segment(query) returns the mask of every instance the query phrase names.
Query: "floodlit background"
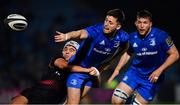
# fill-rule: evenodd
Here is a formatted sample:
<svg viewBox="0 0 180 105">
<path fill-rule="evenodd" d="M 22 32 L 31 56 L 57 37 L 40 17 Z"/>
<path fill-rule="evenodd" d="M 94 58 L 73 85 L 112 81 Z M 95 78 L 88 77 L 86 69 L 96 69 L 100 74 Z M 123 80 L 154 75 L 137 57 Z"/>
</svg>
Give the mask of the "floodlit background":
<svg viewBox="0 0 180 105">
<path fill-rule="evenodd" d="M 24 89 L 31 86 L 39 80 L 41 76 L 43 70 L 46 70 L 48 63 L 55 52 L 59 51 L 64 43 L 56 44 L 53 39 L 53 36 L 56 30 L 63 32 L 66 32 L 83 28 L 104 21 L 105 13 L 110 9 L 118 8 L 122 9 L 125 13 L 126 17 L 126 21 L 123 28 L 125 30 L 129 33 L 135 31 L 135 27 L 134 24 L 136 12 L 141 9 L 146 9 L 153 13 L 154 26 L 158 27 L 164 30 L 169 33 L 173 40 L 179 51 L 180 47 L 180 39 L 177 38 L 180 34 L 179 30 L 180 18 L 179 13 L 180 7 L 177 0 L 1 0 L 0 3 L 0 104 L 9 103 L 10 99 Z M 179 61 L 167 70 L 166 75 L 166 79 L 162 86 L 160 91 L 152 103 L 160 103 L 158 104 L 168 103 L 172 104 L 176 103 L 180 103 L 180 65 Z M 114 67 L 110 70 L 103 72 L 102 77 L 102 81 L 101 88 L 91 90 L 86 98 L 82 100 L 82 103 L 89 103 L 91 104 L 96 103 L 96 104 L 100 103 L 109 104 L 113 90 L 117 84 L 121 79 L 127 67 L 124 68 L 111 86 L 106 86 L 106 81 L 113 71 Z M 28 22 L 28 26 L 26 30 L 21 32 L 15 32 L 6 28 L 3 21 L 8 15 L 13 13 L 17 13 L 23 15 L 27 18 Z"/>
</svg>

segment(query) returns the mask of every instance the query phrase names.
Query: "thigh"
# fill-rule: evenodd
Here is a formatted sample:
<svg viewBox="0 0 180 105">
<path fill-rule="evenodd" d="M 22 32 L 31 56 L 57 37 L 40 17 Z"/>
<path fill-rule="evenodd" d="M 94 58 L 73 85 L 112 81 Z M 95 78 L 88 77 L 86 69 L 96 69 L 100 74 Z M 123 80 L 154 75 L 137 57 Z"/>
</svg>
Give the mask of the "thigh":
<svg viewBox="0 0 180 105">
<path fill-rule="evenodd" d="M 69 75 L 66 85 L 68 86 L 66 87 L 76 88 L 83 89 L 85 85 L 89 86 L 90 88 L 92 86 L 92 82 L 90 76 L 87 74 L 75 73 L 73 73 Z"/>
<path fill-rule="evenodd" d="M 82 92 L 82 94 L 81 98 L 83 98 L 86 94 L 87 96 L 87 94 L 91 88 L 92 87 L 86 86 L 85 86 Z"/>
<path fill-rule="evenodd" d="M 117 85 L 116 89 L 119 89 L 126 93 L 128 96 L 129 97 L 132 93 L 134 91 L 130 86 L 123 82 L 120 82 L 118 86 Z"/>
<path fill-rule="evenodd" d="M 68 91 L 67 100 L 67 104 L 79 104 L 80 103 L 81 91 L 79 88 L 68 87 Z"/>
<path fill-rule="evenodd" d="M 135 103 L 142 104 L 144 105 L 148 103 L 148 101 L 142 97 L 139 93 L 136 93 L 136 96 L 134 100 Z"/>
<path fill-rule="evenodd" d="M 147 81 L 143 82 L 141 82 L 140 88 L 139 86 L 136 90 L 143 99 L 147 101 L 152 101 L 155 96 L 157 91 L 159 90 L 160 84 L 158 83 L 150 83 L 148 79 Z"/>
<path fill-rule="evenodd" d="M 87 74 L 75 73 L 71 73 L 73 74 L 70 74 L 67 81 L 68 93 L 67 100 L 67 104 L 78 104 L 80 103 L 81 93 L 82 95 L 82 90 L 84 90 L 83 96 L 84 95 L 88 92 L 89 88 L 86 87 L 90 87 L 92 86 L 92 82 L 90 76 Z"/>
<path fill-rule="evenodd" d="M 133 71 L 129 70 L 128 70 L 123 78 L 123 79 L 118 85 L 114 91 L 112 98 L 112 103 L 121 104 L 126 102 L 128 98 L 134 91 L 134 90 L 138 85 L 136 81 L 137 81 L 136 75 Z"/>
<path fill-rule="evenodd" d="M 127 100 L 130 95 L 133 91 L 133 89 L 126 84 L 127 83 L 121 82 L 120 83 L 114 91 L 112 97 L 112 103 L 115 104 L 124 104 Z"/>
</svg>

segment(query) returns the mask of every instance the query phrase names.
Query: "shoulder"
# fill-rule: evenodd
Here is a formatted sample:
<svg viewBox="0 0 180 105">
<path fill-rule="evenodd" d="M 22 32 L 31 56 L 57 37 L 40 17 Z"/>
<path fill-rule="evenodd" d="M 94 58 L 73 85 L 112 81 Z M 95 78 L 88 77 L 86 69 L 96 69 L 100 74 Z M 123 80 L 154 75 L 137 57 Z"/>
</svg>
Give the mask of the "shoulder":
<svg viewBox="0 0 180 105">
<path fill-rule="evenodd" d="M 167 32 L 158 28 L 153 27 L 152 30 L 151 34 L 155 34 L 157 38 L 158 37 L 165 37 L 169 36 Z"/>
<path fill-rule="evenodd" d="M 101 24 L 95 24 L 97 25 L 90 26 L 84 29 L 84 31 L 85 29 L 88 35 L 88 37 L 91 37 L 89 38 L 94 37 L 99 34 L 101 34 L 103 33 L 103 24 L 99 23 Z"/>
<path fill-rule="evenodd" d="M 125 40 L 129 40 L 129 34 L 125 31 L 121 29 L 121 30 L 118 31 L 118 34 L 119 38 Z"/>
<path fill-rule="evenodd" d="M 129 39 L 133 39 L 138 37 L 138 32 L 136 31 L 132 32 L 129 34 Z"/>
</svg>

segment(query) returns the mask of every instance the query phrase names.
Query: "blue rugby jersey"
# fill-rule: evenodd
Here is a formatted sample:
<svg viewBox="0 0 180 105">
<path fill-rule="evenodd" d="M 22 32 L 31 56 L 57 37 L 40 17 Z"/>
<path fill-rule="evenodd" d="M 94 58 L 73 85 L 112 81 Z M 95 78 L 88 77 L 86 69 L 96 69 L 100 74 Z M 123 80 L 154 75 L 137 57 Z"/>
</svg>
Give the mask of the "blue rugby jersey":
<svg viewBox="0 0 180 105">
<path fill-rule="evenodd" d="M 130 47 L 128 51 L 135 54 L 134 58 L 130 67 L 130 68 L 135 70 L 139 74 L 144 77 L 147 77 L 155 70 L 161 65 L 164 63 L 167 57 L 167 51 L 171 48 L 169 47 L 173 46 L 173 42 L 167 33 L 159 29 L 153 27 L 150 32 L 146 37 L 142 38 L 139 37 L 139 33 L 138 32 L 134 32 L 129 35 L 129 37 Z"/>
<path fill-rule="evenodd" d="M 106 36 L 104 35 L 103 30 L 103 24 L 99 24 L 85 28 L 88 34 L 88 38 L 86 39 L 81 43 L 80 47 L 75 56 L 74 56 L 70 59 L 69 64 L 73 64 L 80 65 L 80 66 L 88 68 L 88 67 L 92 67 L 92 66 L 97 68 L 100 67 L 101 63 L 113 56 L 113 55 L 119 47 L 123 47 L 127 43 L 129 38 L 128 34 L 124 31 L 122 29 L 118 30 L 117 34 L 113 37 L 115 38 L 110 39 Z"/>
</svg>

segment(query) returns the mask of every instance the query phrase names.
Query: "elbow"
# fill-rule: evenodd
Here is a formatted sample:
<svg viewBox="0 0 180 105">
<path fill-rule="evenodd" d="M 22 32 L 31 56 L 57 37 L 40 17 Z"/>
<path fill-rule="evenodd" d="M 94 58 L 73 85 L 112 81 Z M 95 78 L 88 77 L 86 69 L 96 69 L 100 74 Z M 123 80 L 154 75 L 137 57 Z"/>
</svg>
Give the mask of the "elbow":
<svg viewBox="0 0 180 105">
<path fill-rule="evenodd" d="M 66 63 L 63 59 L 57 59 L 56 61 L 55 59 L 54 65 L 59 68 L 62 69 L 64 69 L 68 67 L 67 61 Z"/>
<path fill-rule="evenodd" d="M 176 56 L 176 60 L 180 59 L 179 58 L 179 53 L 177 52 Z"/>
<path fill-rule="evenodd" d="M 179 52 L 177 50 L 174 55 L 175 57 L 176 62 L 179 58 Z"/>
</svg>

